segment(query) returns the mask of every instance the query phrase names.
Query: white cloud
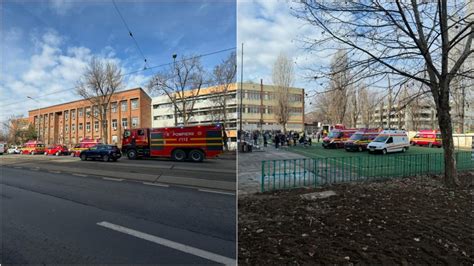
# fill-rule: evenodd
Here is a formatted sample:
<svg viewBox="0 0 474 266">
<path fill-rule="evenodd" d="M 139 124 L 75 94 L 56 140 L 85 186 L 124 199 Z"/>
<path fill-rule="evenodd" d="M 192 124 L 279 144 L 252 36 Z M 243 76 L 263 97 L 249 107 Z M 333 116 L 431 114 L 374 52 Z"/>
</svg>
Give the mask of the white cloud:
<svg viewBox="0 0 474 266">
<path fill-rule="evenodd" d="M 19 114 L 28 115 L 28 110 L 49 106 L 79 99 L 74 88 L 91 58 L 95 56 L 113 62 L 120 66 L 125 64 L 115 57 L 115 50 L 110 45 L 95 55 L 88 47 L 69 46 L 65 45 L 63 37 L 58 35 L 55 31 L 48 30 L 40 36 L 31 36 L 30 41 L 17 30 L 12 30 L 16 35 L 9 35 L 10 39 L 2 44 L 2 49 L 9 52 L 2 56 L 2 66 L 2 73 L 0 80 L 0 121 L 4 120 L 13 114 Z M 124 80 L 125 88 L 144 86 L 149 78 L 142 73 L 127 76 Z M 20 47 L 30 45 L 35 48 L 29 55 L 25 54 L 26 50 Z M 122 68 L 122 73 L 129 73 L 130 69 Z M 28 100 L 27 96 L 34 97 L 38 101 Z M 17 61 L 22 67 L 14 67 Z"/>
<path fill-rule="evenodd" d="M 73 6 L 73 1 L 71 0 L 50 0 L 49 2 L 52 9 L 53 9 L 60 15 L 65 15 Z"/>
<path fill-rule="evenodd" d="M 271 83 L 271 73 L 273 64 L 279 54 L 282 52 L 293 58 L 295 65 L 295 86 L 302 87 L 309 90 L 314 84 L 307 82 L 306 76 L 310 75 L 307 69 L 317 64 L 327 64 L 329 60 L 328 54 L 322 53 L 316 54 L 305 49 L 301 41 L 306 38 L 318 38 L 319 34 L 314 28 L 293 16 L 290 7 L 295 4 L 287 1 L 277 1 L 260 0 L 256 1 L 238 1 L 238 21 L 237 25 L 238 46 L 239 50 L 238 55 L 238 59 L 240 62 L 240 51 L 241 43 L 244 42 L 244 80 L 250 80 L 258 82 L 260 78 L 264 78 L 264 83 Z"/>
</svg>

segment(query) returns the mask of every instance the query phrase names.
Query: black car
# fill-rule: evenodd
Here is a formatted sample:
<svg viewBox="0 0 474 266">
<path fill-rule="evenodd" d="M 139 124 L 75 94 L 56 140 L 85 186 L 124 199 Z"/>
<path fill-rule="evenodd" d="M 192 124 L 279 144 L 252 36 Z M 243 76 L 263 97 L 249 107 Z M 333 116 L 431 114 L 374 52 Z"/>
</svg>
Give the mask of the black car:
<svg viewBox="0 0 474 266">
<path fill-rule="evenodd" d="M 97 159 L 105 161 L 111 161 L 109 160 L 116 161 L 121 157 L 121 153 L 118 147 L 114 145 L 107 145 L 101 144 L 92 147 L 86 150 L 84 150 L 80 153 L 80 157 L 82 161 L 85 161 L 90 158 L 91 159 L 95 160 Z"/>
</svg>

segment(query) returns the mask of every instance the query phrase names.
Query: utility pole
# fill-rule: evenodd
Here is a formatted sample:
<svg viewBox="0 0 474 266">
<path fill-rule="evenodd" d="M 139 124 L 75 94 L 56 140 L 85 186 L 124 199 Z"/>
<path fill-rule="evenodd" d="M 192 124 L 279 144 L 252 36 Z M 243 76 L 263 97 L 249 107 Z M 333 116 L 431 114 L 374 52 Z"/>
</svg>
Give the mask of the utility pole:
<svg viewBox="0 0 474 266">
<path fill-rule="evenodd" d="M 176 98 L 176 93 L 174 93 L 173 98 L 173 103 L 174 117 L 175 127 L 178 126 L 177 114 L 177 110 L 176 105 L 177 105 Z M 173 54 L 172 57 L 173 57 L 173 61 L 174 71 L 176 71 L 176 62 L 177 54 Z"/>
</svg>

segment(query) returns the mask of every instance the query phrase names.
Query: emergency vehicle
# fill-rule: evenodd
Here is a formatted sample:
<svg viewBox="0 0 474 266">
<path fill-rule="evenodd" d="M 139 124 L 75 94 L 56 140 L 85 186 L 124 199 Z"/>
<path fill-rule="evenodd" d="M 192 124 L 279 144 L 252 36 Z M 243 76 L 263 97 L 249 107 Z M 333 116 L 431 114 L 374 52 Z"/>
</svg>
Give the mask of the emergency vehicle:
<svg viewBox="0 0 474 266">
<path fill-rule="evenodd" d="M 81 151 L 86 150 L 90 148 L 99 144 L 102 144 L 100 140 L 101 139 L 95 139 L 85 138 L 78 144 L 77 144 L 72 148 L 69 151 L 72 157 L 77 157 L 80 155 Z"/>
<path fill-rule="evenodd" d="M 410 145 L 407 133 L 403 130 L 383 130 L 373 141 L 369 143 L 367 147 L 368 147 L 369 153 L 377 152 L 381 152 L 383 154 L 400 151 L 404 152 L 408 150 Z"/>
<path fill-rule="evenodd" d="M 33 140 L 29 140 L 31 141 L 26 142 L 21 149 L 21 154 L 28 154 L 32 155 L 37 154 L 43 154 L 45 149 L 45 147 L 43 143 L 39 141 Z"/>
<path fill-rule="evenodd" d="M 348 140 L 344 142 L 344 147 L 346 151 L 363 151 L 367 149 L 367 145 L 378 136 L 381 131 L 380 129 L 360 129 L 360 130 L 354 133 Z"/>
<path fill-rule="evenodd" d="M 434 130 L 421 130 L 416 133 L 416 135 L 410 140 L 410 144 L 415 145 L 432 147 L 435 146 L 439 148 L 443 147 L 442 146 L 441 132 Z"/>
<path fill-rule="evenodd" d="M 122 141 L 122 153 L 127 155 L 128 159 L 135 159 L 139 157 L 166 157 L 178 161 L 183 161 L 187 159 L 192 161 L 199 162 L 206 158 L 210 158 L 215 157 L 223 152 L 223 135 L 221 126 L 217 125 L 199 125 L 195 126 L 189 126 L 158 128 L 149 128 L 125 129 Z"/>
<path fill-rule="evenodd" d="M 7 152 L 7 143 L 0 143 L 0 155 L 2 155 L 2 154 Z"/>
<path fill-rule="evenodd" d="M 357 129 L 346 129 L 342 126 L 338 126 L 336 129 L 336 127 L 330 131 L 327 137 L 323 138 L 322 146 L 325 148 L 343 148 L 344 146 L 344 142 L 348 140 L 356 131 L 357 133 Z"/>
</svg>

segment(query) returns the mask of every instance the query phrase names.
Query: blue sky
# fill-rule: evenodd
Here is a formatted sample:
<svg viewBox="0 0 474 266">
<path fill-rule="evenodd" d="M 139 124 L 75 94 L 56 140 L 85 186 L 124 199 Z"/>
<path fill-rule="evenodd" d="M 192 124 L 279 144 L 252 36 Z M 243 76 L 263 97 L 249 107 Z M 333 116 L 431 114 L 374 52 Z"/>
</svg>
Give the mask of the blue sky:
<svg viewBox="0 0 474 266">
<path fill-rule="evenodd" d="M 79 1 L 75 0 L 19 1 L 4 0 L 0 4 L 2 14 L 1 21 L 1 36 L 0 117 L 0 121 L 12 114 L 28 114 L 26 110 L 72 100 L 79 98 L 73 90 L 44 97 L 38 96 L 73 87 L 90 58 L 96 56 L 114 61 L 120 65 L 123 73 L 142 69 L 144 65 L 143 59 L 110 0 Z M 236 47 L 236 1 L 174 1 L 166 0 L 124 1 L 116 0 L 117 5 L 151 66 L 172 62 L 172 54 L 185 55 L 195 55 Z M 156 69 L 130 75 L 125 78 L 126 87 L 144 86 Z M 229 55 L 230 51 L 202 58 L 202 62 L 206 68 L 210 69 Z M 38 98 L 39 103 L 26 99 L 26 95 Z M 23 101 L 21 104 L 5 105 Z"/>
</svg>

